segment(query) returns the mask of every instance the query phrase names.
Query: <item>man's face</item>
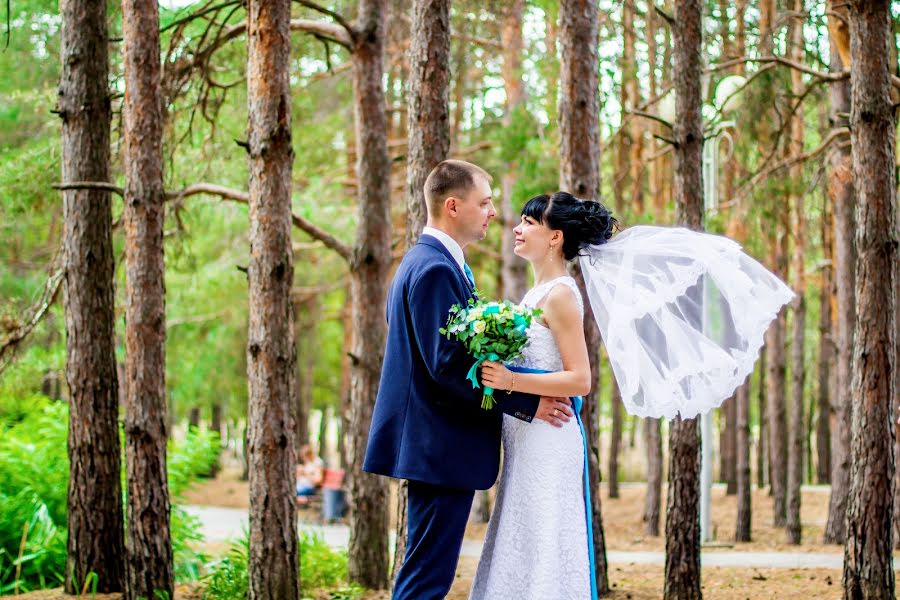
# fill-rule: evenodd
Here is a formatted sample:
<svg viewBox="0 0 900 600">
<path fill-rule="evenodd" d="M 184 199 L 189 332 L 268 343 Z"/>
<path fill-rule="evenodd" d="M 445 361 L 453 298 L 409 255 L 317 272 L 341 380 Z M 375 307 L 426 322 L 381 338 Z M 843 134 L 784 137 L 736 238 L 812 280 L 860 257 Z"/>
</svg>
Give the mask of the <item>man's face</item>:
<svg viewBox="0 0 900 600">
<path fill-rule="evenodd" d="M 467 244 L 484 239 L 489 223 L 496 215 L 496 211 L 492 202 L 492 193 L 490 185 L 484 177 L 474 175 L 474 185 L 468 191 L 463 198 L 457 198 L 455 204 L 457 227 L 460 236 Z"/>
</svg>

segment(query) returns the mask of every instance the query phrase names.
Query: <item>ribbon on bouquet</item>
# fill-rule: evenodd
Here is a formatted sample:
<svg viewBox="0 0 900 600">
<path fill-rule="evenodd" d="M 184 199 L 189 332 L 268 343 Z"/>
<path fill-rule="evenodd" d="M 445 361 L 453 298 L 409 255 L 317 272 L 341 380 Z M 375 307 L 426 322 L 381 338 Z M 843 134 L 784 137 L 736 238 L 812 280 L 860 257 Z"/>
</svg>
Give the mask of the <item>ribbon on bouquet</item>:
<svg viewBox="0 0 900 600">
<path fill-rule="evenodd" d="M 481 387 L 478 381 L 477 372 L 479 366 L 486 360 L 495 361 L 499 361 L 499 356 L 494 353 L 488 353 L 474 356 L 477 360 L 472 366 L 469 371 L 466 378 L 472 383 L 474 390 Z M 494 389 L 485 385 L 481 408 L 486 409 L 491 409 L 494 403 L 493 396 Z"/>
<path fill-rule="evenodd" d="M 584 506 L 584 511 L 586 524 L 587 546 L 589 565 L 591 600 L 597 600 L 596 573 L 592 519 L 592 508 L 590 491 L 589 462 L 587 439 L 583 423 L 580 417 L 580 413 L 583 403 L 583 399 L 580 395 L 571 397 L 573 410 L 582 435 L 584 454 L 583 484 Z M 517 366 L 506 366 L 512 371 L 523 373 L 549 373 L 550 371 Z"/>
</svg>

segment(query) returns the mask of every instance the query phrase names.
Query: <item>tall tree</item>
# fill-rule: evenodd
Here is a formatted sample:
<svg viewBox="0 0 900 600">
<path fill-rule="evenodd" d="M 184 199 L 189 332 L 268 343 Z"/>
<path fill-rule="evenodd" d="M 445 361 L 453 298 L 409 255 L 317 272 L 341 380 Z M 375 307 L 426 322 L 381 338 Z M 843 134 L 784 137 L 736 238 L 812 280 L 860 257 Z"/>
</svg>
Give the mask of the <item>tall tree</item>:
<svg viewBox="0 0 900 600">
<path fill-rule="evenodd" d="M 767 468 L 769 464 L 768 457 L 768 433 L 766 425 L 767 421 L 765 394 L 766 387 L 767 357 L 766 347 L 764 345 L 760 351 L 758 370 L 759 375 L 758 380 L 757 391 L 758 421 L 759 431 L 756 456 L 757 476 L 757 487 L 764 488 L 769 478 Z"/>
<path fill-rule="evenodd" d="M 787 432 L 785 390 L 785 319 L 783 309 L 764 336 L 767 350 L 766 404 L 769 468 L 775 526 L 785 526 L 786 514 L 787 456 Z M 767 230 L 768 263 L 770 267 L 782 280 L 786 280 L 788 259 L 786 247 L 788 225 L 785 221 L 787 214 L 787 204 L 780 199 L 771 198 L 773 218 Z M 772 55 L 775 47 L 774 39 L 777 25 L 775 0 L 762 0 L 759 4 L 759 27 L 760 33 L 759 50 L 762 55 Z M 759 121 L 758 136 L 761 155 L 771 154 L 769 146 L 774 143 L 771 122 L 775 115 L 767 114 Z M 769 77 L 770 84 L 774 85 L 774 81 Z"/>
<path fill-rule="evenodd" d="M 850 449 L 851 405 L 850 400 L 852 345 L 855 327 L 856 301 L 855 297 L 856 243 L 854 237 L 856 195 L 850 148 L 838 147 L 831 155 L 828 191 L 833 206 L 834 230 L 834 273 L 837 300 L 836 325 L 832 330 L 836 331 L 837 367 L 836 385 L 831 395 L 832 409 L 831 436 L 831 489 L 828 514 L 824 535 L 824 543 L 843 543 L 846 535 L 845 523 L 850 482 Z M 830 84 L 831 120 L 834 127 L 848 126 L 846 115 L 851 111 L 850 84 L 846 81 L 837 81 Z M 830 72 L 842 72 L 844 65 L 833 34 L 831 39 Z M 847 18 L 845 6 L 843 15 L 839 14 L 840 9 L 835 5 L 828 17 L 829 22 Z"/>
<path fill-rule="evenodd" d="M 364 472 L 362 468 L 374 404 L 377 394 L 386 333 L 384 314 L 387 281 L 391 263 L 390 179 L 391 169 L 387 143 L 387 122 L 384 109 L 383 62 L 387 0 L 361 0 L 352 51 L 354 102 L 356 133 L 359 226 L 351 260 L 351 289 L 353 337 L 351 376 L 350 421 L 348 460 L 351 504 L 350 519 L 349 574 L 351 580 L 369 588 L 383 589 L 388 583 L 388 490 L 385 478 Z"/>
<path fill-rule="evenodd" d="M 517 156 L 520 149 L 516 149 L 515 156 L 504 156 L 503 172 L 501 176 L 501 197 L 500 208 L 504 229 L 501 239 L 501 265 L 502 297 L 518 302 L 523 298 L 527 288 L 527 263 L 514 254 L 515 239 L 508 231 L 518 223 L 518 215 L 513 206 L 512 197 L 518 174 Z M 523 45 L 523 21 L 525 0 L 511 0 L 505 8 L 502 19 L 501 32 L 501 39 L 503 50 L 502 74 L 506 96 L 503 122 L 506 127 L 511 126 L 517 112 L 521 110 L 525 100 L 525 88 L 522 73 Z"/>
<path fill-rule="evenodd" d="M 816 479 L 819 484 L 831 483 L 831 433 L 830 428 L 832 384 L 833 362 L 835 357 L 832 329 L 833 265 L 833 232 L 831 203 L 826 197 L 821 218 L 821 234 L 822 252 L 825 259 L 820 272 L 820 315 L 818 327 L 819 335 L 817 365 L 817 383 L 816 450 L 817 458 Z"/>
<path fill-rule="evenodd" d="M 560 136 L 560 187 L 581 198 L 598 199 L 600 179 L 599 166 L 599 112 L 600 108 L 598 70 L 598 9 L 596 3 L 585 0 L 561 0 L 559 16 L 559 41 L 561 48 L 560 89 L 558 116 Z M 583 278 L 579 270 L 576 277 L 584 300 L 585 314 L 584 326 L 591 366 L 593 389 L 585 398 L 581 414 L 585 427 L 593 521 L 594 557 L 596 568 L 596 587 L 599 594 L 604 595 L 610 592 L 599 488 L 600 475 L 599 464 L 599 332 L 595 325 L 585 291 Z"/>
<path fill-rule="evenodd" d="M 447 157 L 450 147 L 449 116 L 450 52 L 450 0 L 413 0 L 412 37 L 408 53 L 409 73 L 406 94 L 408 106 L 407 192 L 406 197 L 406 249 L 410 249 L 416 242 L 426 221 L 426 207 L 424 193 L 424 183 L 432 168 Z"/>
<path fill-rule="evenodd" d="M 672 132 L 675 149 L 675 168 L 674 191 L 677 223 L 695 230 L 703 230 L 702 165 L 703 133 L 701 111 L 701 63 L 703 2 L 699 0 L 684 0 L 675 4 L 672 28 L 674 47 L 674 77 L 676 104 L 676 117 Z M 666 549 L 664 598 L 686 600 L 701 598 L 699 496 L 700 445 L 699 418 L 684 420 L 679 416 L 670 422 L 670 460 L 666 528 Z"/>
<path fill-rule="evenodd" d="M 165 212 L 162 147 L 163 109 L 160 87 L 159 4 L 137 0 L 123 0 L 123 26 L 125 81 L 124 124 L 126 181 L 124 210 L 126 263 L 126 405 L 125 428 L 127 486 L 127 535 L 126 539 L 127 599 L 152 598 L 159 594 L 171 597 L 174 590 L 173 559 L 170 532 L 170 512 L 166 460 L 167 431 L 165 377 L 165 274 L 163 235 Z"/>
<path fill-rule="evenodd" d="M 647 458 L 647 485 L 644 515 L 645 530 L 648 535 L 659 536 L 660 530 L 661 496 L 663 472 L 663 457 L 661 423 L 659 419 L 646 418 L 645 423 L 645 435 Z M 655 11 L 648 11 L 645 15 L 647 46 L 649 62 L 649 96 L 654 99 L 658 94 L 658 71 L 660 61 L 657 36 L 660 18 Z M 661 156 L 649 163 L 649 194 L 652 200 L 654 216 L 659 221 L 665 218 L 665 195 L 663 189 L 669 187 L 661 164 L 667 157 Z M 657 155 L 656 139 L 655 136 L 649 140 L 649 151 Z M 649 133 L 659 133 L 660 123 L 653 122 L 649 129 Z M 666 27 L 667 39 L 669 34 Z"/>
<path fill-rule="evenodd" d="M 619 455 L 622 443 L 622 404 L 621 393 L 616 382 L 612 381 L 612 393 L 610 399 L 611 421 L 610 444 L 608 458 L 608 493 L 610 498 L 619 498 L 619 480 L 618 473 L 619 469 L 618 462 Z"/>
<path fill-rule="evenodd" d="M 414 246 L 425 223 L 426 211 L 424 185 L 429 173 L 437 164 L 446 159 L 450 149 L 449 108 L 450 59 L 450 0 L 415 0 L 413 4 L 412 37 L 408 55 L 409 73 L 407 94 L 409 127 L 408 135 L 406 212 L 406 237 L 405 250 L 409 250 Z M 405 481 L 398 486 L 397 526 L 395 550 L 391 578 L 393 583 L 405 556 L 407 537 L 407 485 Z"/>
<path fill-rule="evenodd" d="M 661 423 L 660 419 L 644 418 L 644 424 L 647 458 L 647 490 L 645 496 L 645 505 L 643 519 L 647 535 L 656 537 L 660 535 L 660 504 L 662 481 L 662 446 Z"/>
<path fill-rule="evenodd" d="M 740 542 L 751 542 L 752 500 L 752 488 L 750 460 L 750 382 L 749 378 L 737 390 L 735 396 L 736 428 L 737 441 L 736 446 L 736 469 L 735 477 L 736 483 L 737 505 L 735 541 Z"/>
<path fill-rule="evenodd" d="M 895 154 L 896 123 L 891 95 L 891 54 L 896 52 L 892 30 L 891 3 L 887 0 L 851 0 L 850 5 L 851 74 L 852 103 L 851 110 L 852 159 L 858 198 L 856 213 L 857 270 L 856 291 L 857 306 L 853 356 L 851 454 L 851 478 L 844 559 L 844 599 L 887 599 L 896 597 L 892 556 L 892 506 L 894 466 L 894 372 L 896 361 L 894 299 L 898 282 L 894 281 L 898 255 L 897 189 Z"/>
<path fill-rule="evenodd" d="M 120 475 L 121 451 L 118 427 L 118 391 L 114 336 L 114 265 L 110 192 L 96 189 L 64 190 L 63 195 L 64 229 L 64 297 L 66 332 L 66 378 L 69 389 L 68 455 L 70 468 L 67 505 L 67 532 L 66 593 L 75 594 L 91 572 L 98 574 L 98 592 L 122 592 L 124 581 L 124 524 Z M 108 39 L 105 0 L 64 0 L 59 4 L 62 18 L 61 43 L 61 71 L 57 110 L 62 122 L 62 182 L 109 181 L 111 107 L 110 109 Z"/>
<path fill-rule="evenodd" d="M 296 599 L 299 595 L 298 555 L 294 489 L 295 427 L 292 417 L 296 386 L 296 351 L 291 293 L 294 272 L 291 239 L 291 192 L 293 155 L 291 126 L 290 73 L 290 0 L 250 0 L 247 10 L 248 56 L 249 202 L 250 206 L 249 323 L 247 353 L 249 388 L 248 416 L 250 515 L 249 599 Z"/>
<path fill-rule="evenodd" d="M 803 473 L 804 443 L 807 436 L 804 414 L 804 397 L 805 365 L 804 356 L 806 313 L 805 294 L 806 290 L 804 257 L 806 252 L 806 218 L 802 186 L 803 164 L 798 162 L 790 168 L 791 190 L 789 197 L 789 207 L 793 221 L 791 229 L 794 235 L 792 258 L 795 296 L 793 305 L 791 359 L 791 371 L 792 375 L 786 501 L 786 530 L 789 543 L 799 545 L 801 540 L 801 527 L 800 514 Z M 793 115 L 790 122 L 789 152 L 791 156 L 799 156 L 803 153 L 805 130 L 802 109 Z M 796 17 L 791 20 L 790 33 L 790 52 L 792 60 L 802 63 L 805 56 L 803 36 L 803 21 Z M 792 95 L 797 98 L 802 97 L 804 86 L 801 71 L 791 68 L 791 85 Z M 793 10 L 796 15 L 805 14 L 804 0 L 793 0 Z"/>
</svg>

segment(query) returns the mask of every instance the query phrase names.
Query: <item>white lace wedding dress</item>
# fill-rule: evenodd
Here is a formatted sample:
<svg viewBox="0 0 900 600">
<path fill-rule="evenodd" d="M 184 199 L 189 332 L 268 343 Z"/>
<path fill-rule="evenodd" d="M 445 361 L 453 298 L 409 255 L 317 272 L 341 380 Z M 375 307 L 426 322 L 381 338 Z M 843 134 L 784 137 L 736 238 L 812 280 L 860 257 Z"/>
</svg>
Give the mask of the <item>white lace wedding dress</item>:
<svg viewBox="0 0 900 600">
<path fill-rule="evenodd" d="M 591 598 L 590 568 L 585 510 L 584 477 L 585 450 L 581 429 L 573 418 L 560 429 L 538 420 L 528 423 L 504 414 L 502 436 L 504 457 L 497 498 L 488 527 L 481 557 L 470 594 L 470 600 L 579 600 Z M 528 330 L 529 344 L 515 365 L 554 372 L 563 369 L 560 354 L 550 329 L 534 322 Z M 558 285 L 567 286 L 574 292 L 583 315 L 582 298 L 572 277 L 560 277 L 533 288 L 524 296 L 521 305 L 538 307 L 551 289 Z"/>
</svg>

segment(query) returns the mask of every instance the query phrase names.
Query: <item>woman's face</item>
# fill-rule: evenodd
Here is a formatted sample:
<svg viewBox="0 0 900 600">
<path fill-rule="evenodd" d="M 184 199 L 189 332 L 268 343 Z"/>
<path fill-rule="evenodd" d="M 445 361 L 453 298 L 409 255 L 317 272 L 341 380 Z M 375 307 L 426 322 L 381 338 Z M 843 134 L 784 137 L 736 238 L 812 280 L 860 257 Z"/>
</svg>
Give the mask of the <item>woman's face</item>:
<svg viewBox="0 0 900 600">
<path fill-rule="evenodd" d="M 515 240 L 514 250 L 515 254 L 530 261 L 539 262 L 544 259 L 551 250 L 551 245 L 556 246 L 559 242 L 560 232 L 553 230 L 531 217 L 523 215 L 519 224 L 514 228 Z"/>
</svg>

